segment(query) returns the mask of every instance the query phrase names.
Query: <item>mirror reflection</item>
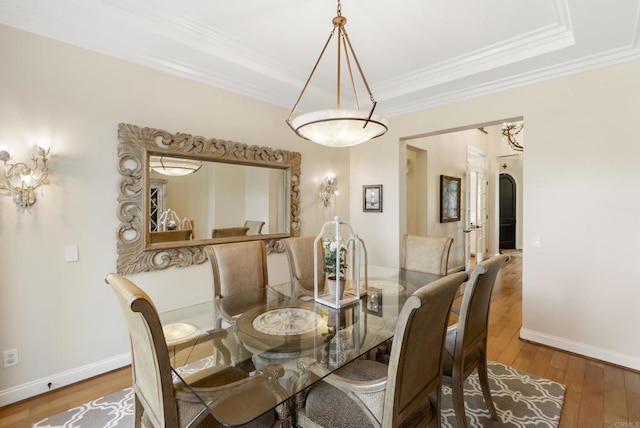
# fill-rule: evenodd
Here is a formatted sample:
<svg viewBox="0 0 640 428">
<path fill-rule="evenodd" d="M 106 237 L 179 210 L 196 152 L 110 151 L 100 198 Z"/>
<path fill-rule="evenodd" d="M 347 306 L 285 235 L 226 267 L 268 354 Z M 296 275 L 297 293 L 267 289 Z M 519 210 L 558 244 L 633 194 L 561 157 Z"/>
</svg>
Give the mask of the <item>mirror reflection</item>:
<svg viewBox="0 0 640 428">
<path fill-rule="evenodd" d="M 253 240 L 265 240 L 267 253 L 285 251 L 281 239 L 300 234 L 300 203 L 301 155 L 297 152 L 194 135 L 182 132 L 172 133 L 164 130 L 121 123 L 118 127 L 118 168 L 120 175 L 118 182 L 117 213 L 119 224 L 116 230 L 117 248 L 117 272 L 122 275 L 153 270 L 166 269 L 173 266 L 183 267 L 207 262 L 205 245 Z"/>
<path fill-rule="evenodd" d="M 190 160 L 186 159 L 150 156 L 150 191 L 149 230 L 151 234 L 150 243 L 154 243 L 198 239 L 204 239 L 288 233 L 288 193 L 289 183 L 287 170 L 272 168 L 206 161 L 182 175 L 177 174 L 175 166 Z"/>
</svg>

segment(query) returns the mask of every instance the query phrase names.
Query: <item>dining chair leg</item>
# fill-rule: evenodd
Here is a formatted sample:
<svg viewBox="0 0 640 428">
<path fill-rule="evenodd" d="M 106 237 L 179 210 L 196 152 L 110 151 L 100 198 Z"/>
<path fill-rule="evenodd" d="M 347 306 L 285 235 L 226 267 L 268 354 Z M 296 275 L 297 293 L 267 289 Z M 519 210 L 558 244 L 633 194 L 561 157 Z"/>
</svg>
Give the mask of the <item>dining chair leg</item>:
<svg viewBox="0 0 640 428">
<path fill-rule="evenodd" d="M 438 388 L 429 395 L 429 399 L 434 410 L 435 415 L 441 415 L 442 393 L 442 384 Z M 435 417 L 428 423 L 428 427 L 432 427 L 441 428 L 442 417 Z"/>
<path fill-rule="evenodd" d="M 498 420 L 498 415 L 491 396 L 490 386 L 488 380 L 488 372 L 486 358 L 486 347 L 481 345 L 480 348 L 480 361 L 477 368 L 478 372 L 478 376 L 486 405 L 491 415 L 491 419 Z"/>
<path fill-rule="evenodd" d="M 134 393 L 134 428 L 139 428 L 142 426 L 143 408 L 142 404 L 139 398 L 135 392 Z"/>
<path fill-rule="evenodd" d="M 452 377 L 452 395 L 453 405 L 457 423 L 457 428 L 467 428 L 467 420 L 465 411 L 464 400 L 464 380 L 461 373 L 454 373 Z"/>
</svg>

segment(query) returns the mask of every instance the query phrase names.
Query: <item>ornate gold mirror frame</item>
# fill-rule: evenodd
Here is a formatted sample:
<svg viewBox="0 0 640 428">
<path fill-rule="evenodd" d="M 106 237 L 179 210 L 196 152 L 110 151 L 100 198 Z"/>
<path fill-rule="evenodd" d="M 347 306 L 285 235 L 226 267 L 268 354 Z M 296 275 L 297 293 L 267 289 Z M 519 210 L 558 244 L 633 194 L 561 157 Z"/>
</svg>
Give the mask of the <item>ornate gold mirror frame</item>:
<svg viewBox="0 0 640 428">
<path fill-rule="evenodd" d="M 129 124 L 120 124 L 118 128 L 118 169 L 121 175 L 118 184 L 118 218 L 120 222 L 116 233 L 117 243 L 117 273 L 130 274 L 145 271 L 165 269 L 172 266 L 184 267 L 205 262 L 207 258 L 204 246 L 216 243 L 262 239 L 266 241 L 268 253 L 285 251 L 280 239 L 300 235 L 300 153 L 216 139 L 212 139 L 181 133 L 172 134 L 161 129 L 143 128 Z M 160 155 L 217 162 L 282 169 L 288 171 L 290 203 L 288 209 L 290 224 L 288 233 L 209 239 L 156 243 L 151 243 L 149 227 L 150 205 L 149 155 Z"/>
</svg>

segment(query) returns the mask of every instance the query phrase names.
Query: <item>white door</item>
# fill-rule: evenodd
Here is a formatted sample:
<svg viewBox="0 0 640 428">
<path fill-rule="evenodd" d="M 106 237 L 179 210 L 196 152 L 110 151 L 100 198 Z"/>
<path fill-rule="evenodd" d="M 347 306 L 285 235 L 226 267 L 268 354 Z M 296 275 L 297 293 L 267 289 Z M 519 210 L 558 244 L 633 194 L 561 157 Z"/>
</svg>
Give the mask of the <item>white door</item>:
<svg viewBox="0 0 640 428">
<path fill-rule="evenodd" d="M 487 220 L 488 216 L 487 211 L 487 204 L 488 182 L 486 172 L 476 172 L 476 187 L 475 191 L 476 195 L 475 235 L 476 239 L 475 246 L 475 252 L 476 262 L 480 262 L 485 259 L 487 251 Z"/>
<path fill-rule="evenodd" d="M 465 236 L 465 269 L 467 272 L 470 268 L 470 256 L 475 254 L 476 262 L 482 261 L 486 257 L 487 247 L 487 231 L 486 227 L 487 219 L 487 197 L 488 185 L 486 167 L 487 160 L 485 154 L 479 150 L 473 147 L 468 147 L 467 154 L 467 175 L 465 195 L 466 209 L 464 234 Z"/>
</svg>

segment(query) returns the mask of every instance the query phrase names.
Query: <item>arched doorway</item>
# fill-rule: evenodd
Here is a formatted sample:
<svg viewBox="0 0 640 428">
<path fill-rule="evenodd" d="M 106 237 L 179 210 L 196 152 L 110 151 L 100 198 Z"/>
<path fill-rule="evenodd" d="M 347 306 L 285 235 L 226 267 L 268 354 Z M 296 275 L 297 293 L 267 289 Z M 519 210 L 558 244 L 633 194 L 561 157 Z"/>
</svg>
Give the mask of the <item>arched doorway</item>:
<svg viewBox="0 0 640 428">
<path fill-rule="evenodd" d="M 499 176 L 499 249 L 516 249 L 516 185 L 515 181 L 511 175 L 502 172 Z"/>
</svg>

